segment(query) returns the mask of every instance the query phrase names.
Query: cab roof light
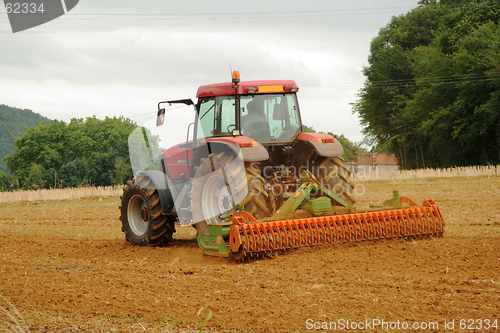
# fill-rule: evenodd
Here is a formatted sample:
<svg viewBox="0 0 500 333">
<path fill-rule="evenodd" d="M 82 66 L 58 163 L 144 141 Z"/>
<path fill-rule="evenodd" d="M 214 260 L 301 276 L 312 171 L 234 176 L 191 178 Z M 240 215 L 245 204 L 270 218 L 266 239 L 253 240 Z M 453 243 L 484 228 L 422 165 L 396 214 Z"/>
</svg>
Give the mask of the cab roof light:
<svg viewBox="0 0 500 333">
<path fill-rule="evenodd" d="M 240 81 L 240 75 L 239 71 L 236 71 L 236 70 L 232 72 L 232 83 L 234 84 L 238 84 Z"/>
<path fill-rule="evenodd" d="M 258 91 L 258 87 L 249 87 L 247 91 L 248 94 L 254 94 Z"/>
<path fill-rule="evenodd" d="M 296 86 L 290 86 L 289 88 L 290 92 L 296 92 L 300 89 Z"/>
</svg>

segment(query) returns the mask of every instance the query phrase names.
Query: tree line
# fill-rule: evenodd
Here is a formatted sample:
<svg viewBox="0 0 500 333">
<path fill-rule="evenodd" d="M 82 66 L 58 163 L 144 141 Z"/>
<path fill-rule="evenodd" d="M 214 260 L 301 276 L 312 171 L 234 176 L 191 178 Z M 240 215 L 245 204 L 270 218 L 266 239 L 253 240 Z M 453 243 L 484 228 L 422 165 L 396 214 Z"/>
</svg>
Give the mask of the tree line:
<svg viewBox="0 0 500 333">
<path fill-rule="evenodd" d="M 138 126 L 128 119 L 107 117 L 103 121 L 95 117 L 84 119 L 72 119 L 69 124 L 62 121 L 53 120 L 49 124 L 41 123 L 36 127 L 30 129 L 20 138 L 14 140 L 15 152 L 6 156 L 3 160 L 12 174 L 0 173 L 0 190 L 76 187 L 85 185 L 102 186 L 121 184 L 132 177 L 128 147 L 128 136 Z"/>
<path fill-rule="evenodd" d="M 353 111 L 359 115 L 364 129 L 365 141 L 381 150 L 390 151 L 398 156 L 403 169 L 495 164 L 500 164 L 500 4 L 496 1 L 464 0 L 425 0 L 419 2 L 419 6 L 406 14 L 392 19 L 371 42 L 368 67 L 364 68 L 366 82 L 353 106 Z"/>
</svg>

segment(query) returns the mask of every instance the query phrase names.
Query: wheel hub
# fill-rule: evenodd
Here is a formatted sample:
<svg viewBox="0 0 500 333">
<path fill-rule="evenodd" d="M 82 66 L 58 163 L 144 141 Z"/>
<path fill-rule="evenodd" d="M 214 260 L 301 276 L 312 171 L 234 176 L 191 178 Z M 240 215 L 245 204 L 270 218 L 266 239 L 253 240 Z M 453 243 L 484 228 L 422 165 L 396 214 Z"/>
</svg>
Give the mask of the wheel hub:
<svg viewBox="0 0 500 333">
<path fill-rule="evenodd" d="M 221 188 L 219 193 L 218 196 L 219 208 L 221 213 L 225 212 L 231 209 L 232 203 L 231 196 L 228 190 L 227 186 L 225 186 Z"/>
<path fill-rule="evenodd" d="M 224 196 L 222 200 L 222 205 L 224 210 L 229 210 L 230 208 L 230 203 L 231 205 L 229 195 L 226 196 Z"/>
<path fill-rule="evenodd" d="M 210 223 L 222 223 L 233 209 L 233 199 L 224 178 L 220 175 L 214 175 L 206 181 L 203 189 L 202 198 L 202 205 L 203 215 L 206 221 Z"/>
<path fill-rule="evenodd" d="M 141 211 L 141 217 L 143 221 L 147 222 L 149 220 L 147 207 L 144 205 Z"/>
<path fill-rule="evenodd" d="M 146 203 L 140 194 L 135 194 L 130 200 L 127 209 L 127 216 L 129 224 L 131 230 L 136 236 L 140 236 L 144 235 L 148 227 L 149 221 L 149 214 Z"/>
</svg>

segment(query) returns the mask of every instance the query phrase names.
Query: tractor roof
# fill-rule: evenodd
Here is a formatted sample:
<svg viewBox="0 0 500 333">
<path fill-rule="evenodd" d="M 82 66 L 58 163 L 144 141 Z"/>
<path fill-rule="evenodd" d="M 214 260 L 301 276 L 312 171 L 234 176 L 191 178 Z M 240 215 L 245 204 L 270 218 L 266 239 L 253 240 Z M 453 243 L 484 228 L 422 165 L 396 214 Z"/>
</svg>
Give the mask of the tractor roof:
<svg viewBox="0 0 500 333">
<path fill-rule="evenodd" d="M 242 81 L 238 83 L 238 94 L 248 94 L 248 88 L 256 88 L 256 92 L 249 92 L 252 93 L 262 93 L 293 92 L 292 87 L 298 89 L 295 81 L 291 80 L 262 80 L 258 81 Z M 228 95 L 234 95 L 235 91 L 231 82 L 221 83 L 204 85 L 199 87 L 197 93 L 197 98 Z"/>
</svg>

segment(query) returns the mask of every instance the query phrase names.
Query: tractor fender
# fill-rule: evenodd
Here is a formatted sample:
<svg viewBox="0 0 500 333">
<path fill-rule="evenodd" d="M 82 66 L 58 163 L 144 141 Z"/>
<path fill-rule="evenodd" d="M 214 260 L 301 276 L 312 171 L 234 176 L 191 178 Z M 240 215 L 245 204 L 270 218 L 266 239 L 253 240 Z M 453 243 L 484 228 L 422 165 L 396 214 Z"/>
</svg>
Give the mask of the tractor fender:
<svg viewBox="0 0 500 333">
<path fill-rule="evenodd" d="M 206 141 L 196 148 L 196 151 L 193 157 L 193 166 L 197 166 L 200 165 L 201 158 L 206 157 L 213 153 L 218 154 L 224 151 L 232 152 L 236 155 L 242 157 L 243 161 L 248 162 L 254 162 L 266 160 L 269 158 L 269 154 L 266 148 L 253 139 L 242 136 L 238 136 L 236 137 L 223 137 L 206 139 Z M 190 169 L 193 171 L 194 167 Z"/>
<path fill-rule="evenodd" d="M 235 136 L 233 137 L 221 137 L 208 139 L 207 142 L 215 143 L 216 142 L 222 145 L 225 145 L 233 150 L 233 152 L 237 155 L 241 152 L 244 161 L 249 162 L 254 162 L 266 160 L 270 157 L 269 156 L 267 149 L 254 139 L 244 136 Z"/>
<path fill-rule="evenodd" d="M 269 159 L 269 154 L 266 148 L 259 143 L 256 143 L 258 144 L 254 146 L 241 148 L 241 150 L 243 157 L 244 161 L 249 162 L 256 162 L 265 160 Z"/>
<path fill-rule="evenodd" d="M 169 184 L 168 175 L 160 171 L 154 170 L 147 170 L 145 171 L 140 171 L 139 174 L 141 175 L 145 175 L 151 179 L 159 195 L 163 215 L 176 215 L 174 207 L 174 201 L 170 189 L 168 185 Z M 149 185 L 145 188 L 153 188 L 153 186 Z"/>
<path fill-rule="evenodd" d="M 298 134 L 297 140 L 307 142 L 311 144 L 314 148 L 317 154 L 321 156 L 330 157 L 341 156 L 344 151 L 342 146 L 340 142 L 332 136 L 327 134 L 319 133 L 303 133 Z"/>
</svg>

